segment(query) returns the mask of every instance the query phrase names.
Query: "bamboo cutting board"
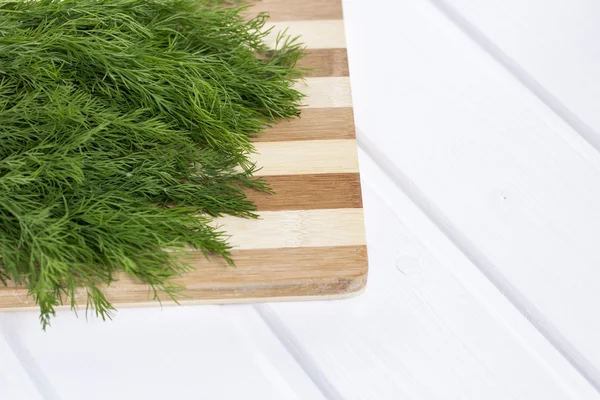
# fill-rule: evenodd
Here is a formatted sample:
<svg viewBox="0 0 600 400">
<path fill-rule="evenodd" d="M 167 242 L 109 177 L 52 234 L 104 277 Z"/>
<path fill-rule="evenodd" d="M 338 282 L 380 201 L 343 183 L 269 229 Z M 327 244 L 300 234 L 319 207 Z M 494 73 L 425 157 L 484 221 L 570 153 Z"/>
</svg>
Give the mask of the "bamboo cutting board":
<svg viewBox="0 0 600 400">
<path fill-rule="evenodd" d="M 251 220 L 228 217 L 219 219 L 217 223 L 230 234 L 236 266 L 232 267 L 217 259 L 208 262 L 201 254 L 191 254 L 190 261 L 196 269 L 177 280 L 188 288 L 179 303 L 217 303 L 305 299 L 341 298 L 360 293 L 366 284 L 367 262 L 360 185 L 341 0 L 264 0 L 248 11 L 254 13 L 265 11 L 270 13 L 269 23 L 278 31 L 288 28 L 288 33 L 301 35 L 310 54 L 301 61 L 301 66 L 313 68 L 305 83 L 298 86 L 307 96 L 301 118 L 279 124 L 257 139 L 255 160 L 262 168 L 257 175 L 262 175 L 275 191 L 275 196 L 251 191 L 248 196 L 258 205 L 260 219 Z M 125 278 L 105 289 L 108 298 L 116 307 L 155 304 L 146 285 L 137 284 Z M 36 306 L 23 289 L 1 287 L 0 292 L 0 309 L 19 309 Z"/>
</svg>

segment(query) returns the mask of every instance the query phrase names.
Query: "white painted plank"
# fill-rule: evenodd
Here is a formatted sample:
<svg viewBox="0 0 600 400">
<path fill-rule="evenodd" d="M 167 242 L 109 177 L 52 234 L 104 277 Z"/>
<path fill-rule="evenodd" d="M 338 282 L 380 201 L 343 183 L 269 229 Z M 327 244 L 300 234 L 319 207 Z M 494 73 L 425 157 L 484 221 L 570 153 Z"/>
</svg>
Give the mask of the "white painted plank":
<svg viewBox="0 0 600 400">
<path fill-rule="evenodd" d="M 3 327 L 0 323 L 0 399 L 27 400 L 41 400 L 44 398 L 37 389 L 11 348 L 9 343 L 5 340 Z"/>
<path fill-rule="evenodd" d="M 327 378 L 329 384 L 345 399 L 599 399 L 598 395 L 593 389 L 527 321 L 427 219 L 410 200 L 391 183 L 368 158 L 361 154 L 361 162 L 370 266 L 370 273 L 366 293 L 358 298 L 336 302 L 270 304 L 257 306 L 267 320 L 286 336 L 296 350 Z"/>
<path fill-rule="evenodd" d="M 597 153 L 552 111 L 434 7 L 426 2 L 387 2 L 381 0 L 367 3 L 349 2 L 354 10 L 346 15 L 354 28 L 347 31 L 357 125 L 362 134 L 391 160 L 392 164 L 421 195 L 419 202 L 431 209 L 431 215 L 453 240 L 533 322 L 596 386 L 600 388 L 600 319 L 594 318 L 600 290 L 600 159 Z"/>
<path fill-rule="evenodd" d="M 61 311 L 47 332 L 41 332 L 36 313 L 5 313 L 1 317 L 11 336 L 37 365 L 38 373 L 60 400 L 99 399 L 150 399 L 185 398 L 220 399 L 323 399 L 321 393 L 250 306 L 192 306 L 141 309 L 121 309 L 114 322 L 106 322 L 90 319 L 87 324 L 83 316 L 78 321 L 70 311 Z"/>
<path fill-rule="evenodd" d="M 600 92 L 600 49 L 598 45 L 600 34 L 600 2 L 592 0 L 496 0 L 483 2 L 475 0 L 433 0 L 442 8 L 460 19 L 464 18 L 467 22 L 474 30 L 473 34 L 487 43 L 491 43 L 505 56 L 515 72 L 546 100 L 551 104 L 600 149 L 600 114 L 597 109 Z"/>
</svg>

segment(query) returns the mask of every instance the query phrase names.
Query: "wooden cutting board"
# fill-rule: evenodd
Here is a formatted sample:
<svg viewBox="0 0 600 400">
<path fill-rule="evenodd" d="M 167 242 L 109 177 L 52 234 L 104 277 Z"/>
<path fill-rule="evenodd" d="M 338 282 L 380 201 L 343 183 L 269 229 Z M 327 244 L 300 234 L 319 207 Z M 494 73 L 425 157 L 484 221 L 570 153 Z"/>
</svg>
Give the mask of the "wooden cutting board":
<svg viewBox="0 0 600 400">
<path fill-rule="evenodd" d="M 270 12 L 269 24 L 279 31 L 287 28 L 289 33 L 301 35 L 310 54 L 301 61 L 302 66 L 313 68 L 305 83 L 298 86 L 307 96 L 301 118 L 281 123 L 261 136 L 256 142 L 258 153 L 254 159 L 262 168 L 260 172 L 275 191 L 275 196 L 251 191 L 248 196 L 258 205 L 260 220 L 251 220 L 228 217 L 219 219 L 217 223 L 230 234 L 236 266 L 232 267 L 217 259 L 208 262 L 201 254 L 191 253 L 190 261 L 196 269 L 177 280 L 188 288 L 179 303 L 217 303 L 342 298 L 360 293 L 366 284 L 367 263 L 359 173 L 341 2 L 337 0 L 262 0 L 249 13 Z M 114 306 L 156 305 L 147 287 L 125 278 L 111 285 L 105 292 Z M 6 288 L 0 289 L 0 309 L 20 309 L 36 306 L 24 289 Z"/>
</svg>

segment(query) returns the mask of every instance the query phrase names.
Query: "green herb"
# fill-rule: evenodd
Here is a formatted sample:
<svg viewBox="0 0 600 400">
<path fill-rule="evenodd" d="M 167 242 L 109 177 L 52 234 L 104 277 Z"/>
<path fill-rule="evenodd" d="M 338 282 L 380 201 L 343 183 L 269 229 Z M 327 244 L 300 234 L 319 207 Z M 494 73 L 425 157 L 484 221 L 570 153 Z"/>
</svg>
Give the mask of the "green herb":
<svg viewBox="0 0 600 400">
<path fill-rule="evenodd" d="M 175 299 L 180 288 L 170 280 L 190 268 L 180 257 L 188 247 L 232 261 L 226 235 L 208 225 L 213 217 L 226 214 L 254 218 L 255 205 L 246 198 L 243 187 L 268 190 L 264 182 L 252 176 L 256 168 L 247 157 L 253 150 L 252 137 L 277 120 L 297 116 L 302 97 L 292 86 L 304 73 L 294 65 L 304 52 L 297 40 L 281 33 L 275 50 L 264 45 L 266 14 L 248 20 L 244 7 L 219 5 L 213 0 L 70 0 L 0 1 L 0 280 L 5 284 L 25 284 L 40 308 L 42 326 L 47 327 L 57 305 L 65 303 L 75 307 L 75 294 L 83 291 L 89 308 L 104 319 L 114 310 L 101 291 L 122 272 L 152 287 L 156 297 L 160 291 Z"/>
</svg>

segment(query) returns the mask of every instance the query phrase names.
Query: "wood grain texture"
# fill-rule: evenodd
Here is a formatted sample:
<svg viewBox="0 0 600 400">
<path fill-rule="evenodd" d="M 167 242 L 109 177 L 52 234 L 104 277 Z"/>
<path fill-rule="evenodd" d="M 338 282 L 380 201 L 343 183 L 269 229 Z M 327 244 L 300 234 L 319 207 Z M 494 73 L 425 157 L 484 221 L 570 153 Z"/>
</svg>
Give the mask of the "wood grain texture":
<svg viewBox="0 0 600 400">
<path fill-rule="evenodd" d="M 360 189 L 360 176 L 356 173 L 330 174 L 288 175 L 271 176 L 265 177 L 265 181 L 276 193 L 272 194 L 251 190 L 247 191 L 248 198 L 256 204 L 259 211 L 302 210 L 344 208 L 362 208 L 362 203 Z"/>
<path fill-rule="evenodd" d="M 304 0 L 300 1 L 296 0 L 291 1 L 287 0 L 260 0 L 254 2 L 253 7 L 249 10 L 253 13 L 266 12 L 270 14 L 270 20 L 275 21 L 313 20 L 342 20 L 342 5 L 340 0 Z"/>
<path fill-rule="evenodd" d="M 232 252 L 237 264 L 232 267 L 219 260 L 208 261 L 202 257 L 196 257 L 192 262 L 196 269 L 178 282 L 185 283 L 188 289 L 210 289 L 207 279 L 220 272 L 218 279 L 222 284 L 242 288 L 246 286 L 245 282 L 253 282 L 258 285 L 266 285 L 262 277 L 265 273 L 271 276 L 270 283 L 297 284 L 301 281 L 322 278 L 342 284 L 347 280 L 353 280 L 364 274 L 366 266 L 366 246 L 362 245 L 352 246 L 315 247 L 301 248 L 286 248 L 259 250 L 239 250 Z"/>
<path fill-rule="evenodd" d="M 248 301 L 261 299 L 310 297 L 315 298 L 345 297 L 363 290 L 367 269 L 362 203 L 344 29 L 340 2 L 336 0 L 314 1 L 264 0 L 248 12 L 269 11 L 273 17 L 267 24 L 273 28 L 272 42 L 277 32 L 286 29 L 293 35 L 301 35 L 309 53 L 300 63 L 300 67 L 313 69 L 305 80 L 295 86 L 306 95 L 301 118 L 283 122 L 269 129 L 257 139 L 252 159 L 261 168 L 256 175 L 264 178 L 276 192 L 274 196 L 248 190 L 249 198 L 257 203 L 259 219 L 218 218 L 214 223 L 231 236 L 237 268 L 226 267 L 222 262 L 209 263 L 196 254 L 190 255 L 196 270 L 181 278 L 179 282 L 188 287 L 189 301 L 208 302 Z M 117 305 L 152 302 L 147 287 L 124 278 L 107 289 L 108 298 Z M 32 306 L 23 289 L 0 288 L 0 307 L 9 308 Z"/>
<path fill-rule="evenodd" d="M 300 117 L 281 122 L 273 127 L 268 129 L 253 140 L 256 142 L 294 141 L 305 140 L 348 139 L 354 139 L 356 135 L 355 133 L 353 109 L 349 107 L 341 108 L 307 108 L 303 110 Z"/>
</svg>

